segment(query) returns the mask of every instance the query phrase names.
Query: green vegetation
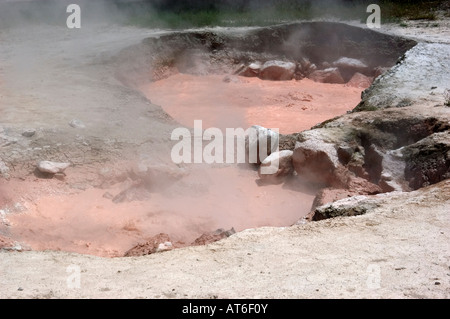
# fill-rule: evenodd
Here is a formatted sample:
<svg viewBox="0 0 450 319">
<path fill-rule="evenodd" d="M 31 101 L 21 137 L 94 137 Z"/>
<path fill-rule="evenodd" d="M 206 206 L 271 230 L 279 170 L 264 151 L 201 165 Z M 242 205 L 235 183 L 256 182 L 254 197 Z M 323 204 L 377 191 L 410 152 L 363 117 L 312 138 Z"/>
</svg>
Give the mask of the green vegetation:
<svg viewBox="0 0 450 319">
<path fill-rule="evenodd" d="M 416 1 L 400 1 L 398 2 L 382 1 L 381 5 L 382 11 L 382 20 L 385 22 L 397 22 L 402 19 L 407 20 L 436 20 L 437 18 L 436 10 L 440 7 L 442 1 L 424 1 L 420 2 Z"/>
<path fill-rule="evenodd" d="M 261 10 L 255 11 L 244 10 L 240 11 L 207 9 L 208 10 L 187 10 L 175 12 L 170 10 L 164 10 L 158 11 L 150 10 L 144 14 L 137 15 L 130 19 L 130 24 L 148 27 L 157 27 L 178 29 L 196 27 L 219 26 L 261 26 L 300 20 L 308 20 L 313 18 L 312 11 L 307 8 L 295 10 L 294 11 L 281 8 L 273 9 L 266 8 Z"/>
<path fill-rule="evenodd" d="M 366 1 L 359 0 L 327 1 L 290 0 L 276 1 L 269 4 L 255 0 L 249 3 L 257 3 L 258 5 L 249 6 L 247 1 L 237 1 L 232 5 L 224 5 L 223 0 L 212 3 L 207 1 L 200 4 L 192 0 L 183 3 L 172 0 L 172 4 L 159 7 L 149 5 L 145 2 L 141 4 L 138 10 L 134 9 L 130 15 L 129 24 L 146 27 L 179 29 L 197 27 L 220 26 L 261 26 L 294 21 L 327 18 L 332 18 L 344 20 L 358 20 L 364 22 L 370 14 L 366 12 L 367 4 L 376 3 L 380 6 L 382 23 L 398 23 L 405 28 L 408 20 L 426 20 L 433 21 L 437 19 L 437 10 L 444 7 L 446 1 L 413 1 L 409 0 L 397 1 L 376 0 Z M 247 4 L 237 5 L 242 2 Z"/>
</svg>

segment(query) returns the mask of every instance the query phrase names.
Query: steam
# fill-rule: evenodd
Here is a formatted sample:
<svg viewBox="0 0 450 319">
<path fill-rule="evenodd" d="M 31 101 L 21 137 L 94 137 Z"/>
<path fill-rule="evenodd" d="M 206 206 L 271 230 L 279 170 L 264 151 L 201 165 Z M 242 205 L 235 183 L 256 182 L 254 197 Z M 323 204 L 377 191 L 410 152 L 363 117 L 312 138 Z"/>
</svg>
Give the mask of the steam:
<svg viewBox="0 0 450 319">
<path fill-rule="evenodd" d="M 230 7 L 257 13 L 263 9 L 269 12 L 276 2 L 256 0 L 188 1 L 158 0 L 151 1 L 63 0 L 0 0 L 0 40 L 4 31 L 11 31 L 7 45 L 0 47 L 0 55 L 6 54 L 5 78 L 1 80 L 9 83 L 8 98 L 13 102 L 0 105 L 1 111 L 9 107 L 17 122 L 32 118 L 29 114 L 31 109 L 37 121 L 45 121 L 45 125 L 51 126 L 55 124 L 64 127 L 65 117 L 77 114 L 101 123 L 99 131 L 106 135 L 105 113 L 115 113 L 104 107 L 120 110 L 124 116 L 124 127 L 135 129 L 125 133 L 137 136 L 142 132 L 148 135 L 149 131 L 136 127 L 136 119 L 125 113 L 119 94 L 107 85 L 99 84 L 111 80 L 105 66 L 101 65 L 102 54 L 115 55 L 115 51 L 140 42 L 145 37 L 144 32 L 130 33 L 136 37 L 131 39 L 128 33 L 116 33 L 108 29 L 100 29 L 103 33 L 95 35 L 98 30 L 89 26 L 101 24 L 127 24 L 130 18 L 143 13 L 155 13 L 151 16 L 158 18 L 158 10 L 202 5 L 206 8 L 211 5 L 220 9 Z M 313 194 L 300 194 L 294 190 L 284 190 L 279 186 L 256 187 L 255 183 L 256 173 L 251 171 L 240 171 L 236 168 L 225 167 L 221 170 L 207 169 L 198 169 L 164 193 L 152 194 L 152 205 L 156 202 L 159 206 L 151 208 L 152 213 L 160 206 L 163 215 L 171 213 L 176 217 L 167 222 L 167 215 L 161 216 L 162 225 L 180 229 L 199 226 L 199 231 L 208 231 L 218 227 L 242 229 L 249 227 L 270 225 L 283 226 L 287 219 L 294 221 L 309 209 L 308 203 L 299 206 L 298 202 L 311 203 Z M 103 190 L 94 190 L 91 198 L 85 193 L 68 199 L 64 209 L 55 204 L 55 212 L 50 211 L 48 205 L 42 205 L 42 211 L 49 215 L 70 212 L 79 222 L 79 229 L 74 229 L 74 225 L 66 222 L 64 230 L 70 230 L 74 233 L 83 233 L 87 223 L 91 223 L 93 237 L 103 228 L 97 218 L 90 219 L 77 209 L 81 203 L 96 216 L 97 209 L 93 203 L 104 194 Z M 151 235 L 153 218 L 149 215 L 147 206 L 142 205 L 140 214 L 130 215 L 129 206 L 122 205 L 121 214 L 116 214 L 116 218 L 134 222 L 142 229 L 145 235 Z M 66 8 L 71 2 L 81 6 L 81 30 L 68 30 L 66 26 L 67 13 Z M 236 118 L 233 113 L 222 112 L 221 124 L 226 127 L 245 127 L 242 118 Z M 311 6 L 320 10 L 320 5 L 326 6 L 329 1 L 293 1 L 299 5 Z M 217 88 L 211 86 L 209 93 L 212 101 L 224 85 L 221 81 Z M 112 139 L 121 136 L 117 128 L 108 136 L 101 136 Z M 296 43 L 305 36 L 299 33 L 292 36 L 291 42 Z M 15 109 L 18 105 L 26 115 L 19 119 Z M 111 214 L 106 208 L 101 216 L 106 222 Z M 115 206 L 109 201 L 102 199 L 107 206 L 114 210 Z M 150 151 L 157 153 L 158 149 L 156 145 Z M 42 30 L 34 26 L 45 26 Z M 160 184 L 162 177 L 154 183 Z M 37 123 L 19 123 L 30 125 Z M 147 233 L 145 227 L 150 227 Z"/>
<path fill-rule="evenodd" d="M 85 0 L 63 0 L 59 1 L 53 0 L 0 0 L 0 28 L 18 27 L 29 25 L 43 25 L 66 26 L 66 20 L 68 16 L 66 10 L 69 5 L 75 3 L 81 7 L 82 17 L 82 24 L 87 25 L 107 23 L 125 23 L 127 18 L 125 11 L 121 10 L 116 1 L 98 0 L 91 1 Z"/>
<path fill-rule="evenodd" d="M 322 17 L 347 18 L 350 9 L 360 18 L 366 17 L 366 13 L 363 7 L 374 1 L 318 0 L 225 0 L 128 0 L 59 0 L 0 0 L 0 28 L 15 27 L 27 24 L 44 24 L 65 26 L 67 15 L 66 9 L 69 4 L 74 3 L 80 5 L 82 12 L 82 25 L 109 23 L 124 24 L 135 23 L 139 21 L 149 25 L 161 27 L 171 27 L 162 15 L 168 13 L 173 14 L 169 20 L 175 20 L 181 25 L 193 26 L 197 23 L 202 23 L 202 17 L 197 21 L 177 21 L 184 18 L 183 14 L 187 12 L 197 12 L 201 11 L 207 14 L 214 12 L 219 13 L 215 22 L 214 15 L 210 17 L 212 26 L 221 24 L 221 13 L 234 12 L 246 13 L 249 18 L 263 18 L 273 22 L 283 18 L 283 14 L 279 15 L 280 10 L 290 15 L 289 19 L 296 19 L 295 13 L 299 13 L 298 19 Z"/>
</svg>

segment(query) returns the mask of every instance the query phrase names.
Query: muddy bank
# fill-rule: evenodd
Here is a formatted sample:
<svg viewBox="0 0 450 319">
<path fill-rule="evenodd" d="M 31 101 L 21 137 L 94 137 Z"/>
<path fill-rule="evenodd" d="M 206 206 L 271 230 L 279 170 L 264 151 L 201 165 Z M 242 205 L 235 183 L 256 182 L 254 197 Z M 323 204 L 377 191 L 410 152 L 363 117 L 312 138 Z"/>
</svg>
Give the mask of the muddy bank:
<svg viewBox="0 0 450 319">
<path fill-rule="evenodd" d="M 370 30 L 351 26 L 341 23 L 319 22 L 304 22 L 263 28 L 219 29 L 212 31 L 185 31 L 152 37 L 144 40 L 141 44 L 133 46 L 123 51 L 118 59 L 122 62 L 117 74 L 119 78 L 130 85 L 138 85 L 143 82 L 159 80 L 177 72 L 202 75 L 209 74 L 226 74 L 241 64 L 248 64 L 256 61 L 265 62 L 271 60 L 284 60 L 299 63 L 304 60 L 308 61 L 319 69 L 325 69 L 333 63 L 343 57 L 364 61 L 365 65 L 363 72 L 370 76 L 375 76 L 377 67 L 393 67 L 400 56 L 415 45 L 416 41 L 380 33 Z M 347 72 L 352 70 L 344 69 L 344 77 L 347 82 L 352 74 Z"/>
<path fill-rule="evenodd" d="M 449 269 L 449 205 L 445 195 L 449 192 L 448 181 L 410 193 L 386 194 L 372 204 L 367 214 L 354 217 L 336 218 L 292 227 L 276 228 L 268 227 L 244 231 L 210 245 L 184 248 L 142 257 L 133 257 L 108 259 L 63 252 L 0 252 L 1 287 L 0 296 L 16 298 L 260 298 L 406 298 L 411 299 L 434 298 L 448 298 L 450 294 L 448 279 Z M 77 265 L 81 269 L 80 288 L 74 289 L 67 286 L 69 265 Z"/>
</svg>

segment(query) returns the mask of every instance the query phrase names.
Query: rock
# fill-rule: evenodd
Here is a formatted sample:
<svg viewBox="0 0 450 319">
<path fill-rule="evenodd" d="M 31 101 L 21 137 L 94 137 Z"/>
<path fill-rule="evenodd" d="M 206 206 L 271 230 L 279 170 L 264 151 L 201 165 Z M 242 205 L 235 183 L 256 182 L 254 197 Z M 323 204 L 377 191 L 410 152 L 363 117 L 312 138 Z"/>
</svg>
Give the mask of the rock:
<svg viewBox="0 0 450 319">
<path fill-rule="evenodd" d="M 114 197 L 111 193 L 107 192 L 105 192 L 102 197 L 107 199 L 111 199 L 111 201 Z"/>
<path fill-rule="evenodd" d="M 352 77 L 346 84 L 345 86 L 360 88 L 367 88 L 372 84 L 373 80 L 372 78 L 364 75 L 358 72 L 356 72 Z"/>
<path fill-rule="evenodd" d="M 401 152 L 398 149 L 389 151 L 383 154 L 382 166 L 382 170 L 380 175 L 380 179 L 378 185 L 382 188 L 384 192 L 399 191 L 411 191 L 405 180 L 405 168 L 406 164 L 402 157 L 398 157 L 398 153 Z"/>
<path fill-rule="evenodd" d="M 327 68 L 329 69 L 322 70 L 318 70 L 313 72 L 307 76 L 310 79 L 316 82 L 324 83 L 337 84 L 341 84 L 345 83 L 345 82 L 338 69 L 339 68 Z"/>
<path fill-rule="evenodd" d="M 29 129 L 25 130 L 23 133 L 22 131 L 22 136 L 27 137 L 31 137 L 35 135 L 36 131 L 37 130 L 32 129 Z"/>
<path fill-rule="evenodd" d="M 76 128 L 85 128 L 85 124 L 81 121 L 77 119 L 73 119 L 69 124 L 71 127 Z"/>
<path fill-rule="evenodd" d="M 9 179 L 10 175 L 9 174 L 10 170 L 8 166 L 1 160 L 0 161 L 0 175 L 6 179 Z"/>
<path fill-rule="evenodd" d="M 301 72 L 302 71 L 297 70 L 294 75 L 294 79 L 297 81 L 299 81 L 305 78 L 307 76 Z"/>
<path fill-rule="evenodd" d="M 411 192 L 393 192 L 374 195 L 359 195 L 341 199 L 315 208 L 304 218 L 308 221 L 313 221 L 342 216 L 354 216 L 372 212 L 377 213 L 394 212 L 398 209 L 401 211 L 404 205 L 410 205 L 413 209 L 409 214 L 414 214 L 414 209 L 419 206 L 424 206 L 417 203 L 423 203 L 429 210 L 429 205 L 433 205 L 433 201 L 445 201 L 448 197 L 450 186 L 450 182 L 448 181 L 442 181 L 436 186 L 432 186 Z"/>
<path fill-rule="evenodd" d="M 382 150 L 374 144 L 369 144 L 371 145 L 365 148 L 365 155 L 364 162 L 363 166 L 365 170 L 369 175 L 368 179 L 374 183 L 378 184 L 381 174 L 383 170 L 383 166 L 384 154 Z"/>
<path fill-rule="evenodd" d="M 316 209 L 316 208 L 336 201 L 342 199 L 354 196 L 359 194 L 353 191 L 351 191 L 347 189 L 323 188 L 316 195 L 312 205 L 312 210 Z"/>
<path fill-rule="evenodd" d="M 293 79 L 296 68 L 296 64 L 291 62 L 287 62 L 275 60 L 270 60 L 272 61 L 268 61 L 262 65 L 259 75 L 260 78 L 266 80 L 272 80 L 276 81 L 291 80 Z"/>
<path fill-rule="evenodd" d="M 332 66 L 329 62 L 325 61 L 321 63 L 321 69 L 325 69 L 333 67 Z"/>
<path fill-rule="evenodd" d="M 248 81 L 243 79 L 238 76 L 234 75 L 226 75 L 222 80 L 223 82 L 228 83 L 248 83 Z"/>
<path fill-rule="evenodd" d="M 262 126 L 255 125 L 251 127 L 249 134 L 246 137 L 246 158 L 248 163 L 259 164 L 268 156 L 273 152 L 278 151 L 279 139 L 279 134 L 273 130 L 262 127 Z"/>
<path fill-rule="evenodd" d="M 9 146 L 18 142 L 18 139 L 14 137 L 9 136 L 7 133 L 1 133 L 0 136 L 0 147 L 4 147 Z"/>
<path fill-rule="evenodd" d="M 165 241 L 167 242 L 161 243 L 159 244 L 156 250 L 156 252 L 160 252 L 169 250 L 173 249 L 173 246 L 171 242 L 169 241 Z"/>
<path fill-rule="evenodd" d="M 346 166 L 349 171 L 353 172 L 356 176 L 368 179 L 371 177 L 364 167 L 365 161 L 365 153 L 363 149 L 362 148 L 358 148 L 355 152 L 352 153 L 350 160 L 347 164 Z"/>
<path fill-rule="evenodd" d="M 210 243 L 215 242 L 228 237 L 236 233 L 233 227 L 230 230 L 226 231 L 224 229 L 220 228 L 213 232 L 205 233 L 193 241 L 192 245 L 205 245 Z"/>
<path fill-rule="evenodd" d="M 309 59 L 308 59 L 304 57 L 303 57 L 298 60 L 299 66 L 299 68 L 303 71 L 305 71 L 309 69 L 312 64 Z"/>
<path fill-rule="evenodd" d="M 368 197 L 363 195 L 348 197 L 316 208 L 313 213 L 309 214 L 310 218 L 315 221 L 343 216 L 355 216 L 364 214 L 373 209 L 377 207 L 376 201 L 368 199 Z"/>
<path fill-rule="evenodd" d="M 377 67 L 373 70 L 374 74 L 374 79 L 375 79 L 380 76 L 387 72 L 387 71 L 391 69 L 387 67 Z"/>
<path fill-rule="evenodd" d="M 342 145 L 338 147 L 337 152 L 338 158 L 340 162 L 344 165 L 347 165 L 350 161 L 354 153 L 354 151 L 353 147 L 346 145 Z"/>
<path fill-rule="evenodd" d="M 434 184 L 450 177 L 450 131 L 445 131 L 447 132 L 436 133 L 413 144 L 406 146 L 403 152 L 404 154 L 406 164 L 405 171 L 405 177 L 412 189 L 418 189 L 422 187 Z"/>
<path fill-rule="evenodd" d="M 288 176 L 292 175 L 294 170 L 292 162 L 292 157 L 293 151 L 289 150 L 284 150 L 279 152 L 275 152 L 269 155 L 261 164 L 258 171 L 259 178 L 263 181 L 275 184 L 279 184 Z"/>
<path fill-rule="evenodd" d="M 144 201 L 149 199 L 151 195 L 150 191 L 144 187 L 140 182 L 139 184 L 135 185 L 133 185 L 130 187 L 122 191 L 111 199 L 115 204 L 119 203 L 137 201 Z"/>
<path fill-rule="evenodd" d="M 166 250 L 169 250 L 174 248 L 170 239 L 168 235 L 164 233 L 159 234 L 154 236 L 148 239 L 146 242 L 137 244 L 137 245 L 125 252 L 124 257 L 142 256 L 147 255 Z"/>
<path fill-rule="evenodd" d="M 350 176 L 347 181 L 347 185 L 346 185 L 348 190 L 356 194 L 365 195 L 372 195 L 382 193 L 383 191 L 381 187 L 363 178 L 359 177 Z"/>
<path fill-rule="evenodd" d="M 300 177 L 310 182 L 327 185 L 328 186 L 341 186 L 345 183 L 340 175 L 341 174 L 342 166 L 339 162 L 337 152 L 334 144 L 327 143 L 319 139 L 310 139 L 303 142 L 297 142 L 292 157 L 293 166 L 295 170 Z"/>
<path fill-rule="evenodd" d="M 314 200 L 312 207 L 313 211 L 317 207 L 342 199 L 358 195 L 373 195 L 378 194 L 383 192 L 383 189 L 379 186 L 372 183 L 365 179 L 353 176 L 349 176 L 346 184 L 344 188 L 325 188 L 320 190 L 317 194 Z"/>
<path fill-rule="evenodd" d="M 244 66 L 238 73 L 239 76 L 252 77 L 258 77 L 262 66 L 263 65 L 259 62 L 254 62 L 247 66 Z"/>
<path fill-rule="evenodd" d="M 240 63 L 233 73 L 235 75 L 240 75 L 241 72 L 245 69 L 246 69 L 247 66 L 245 64 L 241 63 L 241 65 Z"/>
<path fill-rule="evenodd" d="M 16 243 L 15 242 L 13 246 L 4 247 L 0 249 L 2 249 L 8 251 L 17 251 L 19 252 L 25 250 L 20 244 Z M 28 248 L 27 250 L 29 250 Z"/>
<path fill-rule="evenodd" d="M 145 188 L 150 192 L 155 191 L 160 191 L 172 185 L 182 178 L 188 175 L 188 173 L 185 169 L 172 165 L 155 164 L 150 160 L 146 160 L 142 159 L 133 164 L 131 171 L 128 172 L 128 176 L 133 180 L 140 181 Z"/>
<path fill-rule="evenodd" d="M 401 189 L 398 184 L 394 181 L 390 180 L 386 180 L 382 178 L 379 183 L 380 186 L 383 191 L 384 192 L 388 192 L 397 191 Z"/>
<path fill-rule="evenodd" d="M 242 82 L 238 77 L 229 75 L 226 75 L 223 79 L 222 81 L 226 83 L 240 83 Z"/>
<path fill-rule="evenodd" d="M 62 163 L 47 161 L 42 161 L 38 163 L 37 168 L 40 172 L 45 173 L 52 174 L 56 174 L 60 173 L 64 174 L 65 169 L 69 167 L 72 164 L 68 163 Z"/>
<path fill-rule="evenodd" d="M 300 58 L 299 61 L 297 69 L 295 73 L 295 78 L 296 80 L 300 80 L 313 72 L 317 70 L 317 66 L 309 61 L 307 58 Z"/>
<path fill-rule="evenodd" d="M 351 68 L 355 70 L 355 71 L 367 69 L 367 65 L 361 61 L 357 59 L 345 57 L 342 57 L 334 62 L 333 61 L 333 66 L 341 68 Z"/>
<path fill-rule="evenodd" d="M 18 250 L 20 249 L 15 249 L 13 248 L 17 246 L 16 244 L 13 240 L 7 237 L 0 235 L 0 250 L 4 249 L 5 250 Z"/>
<path fill-rule="evenodd" d="M 129 173 L 126 167 L 117 164 L 113 164 L 115 165 L 101 167 L 98 172 L 98 178 L 96 179 L 97 183 L 96 187 L 105 188 L 109 188 L 114 184 L 123 182 L 129 177 Z"/>
<path fill-rule="evenodd" d="M 346 57 L 343 57 L 332 63 L 333 66 L 338 68 L 343 78 L 348 81 L 356 72 L 363 73 L 367 73 L 369 69 L 367 65 L 361 61 L 360 60 Z"/>
</svg>

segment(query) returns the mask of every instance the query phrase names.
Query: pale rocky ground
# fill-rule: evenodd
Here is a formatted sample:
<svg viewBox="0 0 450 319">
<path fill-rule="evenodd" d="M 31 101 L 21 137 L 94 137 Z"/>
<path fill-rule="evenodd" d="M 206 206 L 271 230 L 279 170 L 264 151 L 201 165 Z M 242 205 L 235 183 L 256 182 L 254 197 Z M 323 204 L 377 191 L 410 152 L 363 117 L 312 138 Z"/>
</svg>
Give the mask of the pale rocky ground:
<svg viewBox="0 0 450 319">
<path fill-rule="evenodd" d="M 1 286 L 0 297 L 17 298 L 446 298 L 450 297 L 450 260 L 449 253 L 450 232 L 449 204 L 450 183 L 446 181 L 438 185 L 409 194 L 403 193 L 379 195 L 382 199 L 371 212 L 361 216 L 330 219 L 291 227 L 250 229 L 236 234 L 227 239 L 205 246 L 191 247 L 140 257 L 104 259 L 99 257 L 50 251 L 40 252 L 0 252 Z M 80 286 L 73 288 L 76 283 L 71 276 L 80 269 Z"/>
<path fill-rule="evenodd" d="M 0 251 L 0 297 L 5 298 L 275 298 L 450 298 L 450 247 L 449 242 L 450 218 L 449 213 L 450 185 L 447 180 L 438 184 L 409 193 L 390 193 L 377 196 L 374 205 L 370 198 L 351 198 L 358 206 L 369 200 L 369 212 L 361 216 L 332 219 L 286 227 L 265 227 L 245 230 L 213 244 L 184 248 L 142 257 L 106 258 L 56 251 Z M 128 146 L 132 151 L 125 159 L 144 153 L 149 154 L 151 160 L 159 160 L 158 155 L 165 152 L 144 152 L 152 149 L 169 150 L 170 145 L 159 137 L 170 132 L 175 125 L 163 111 L 110 77 L 112 70 L 103 67 L 103 63 L 123 48 L 149 36 L 150 31 L 116 27 L 103 29 L 99 37 L 70 39 L 73 35 L 64 29 L 36 29 L 30 35 L 26 29 L 0 31 L 2 64 L 1 77 L 20 66 L 24 73 L 43 74 L 41 82 L 18 75 L 16 81 L 0 79 L 2 123 L 8 123 L 7 132 L 14 137 L 32 123 L 37 132 L 60 142 L 58 153 L 50 150 L 49 154 L 69 154 L 53 160 L 69 158 L 77 164 L 70 169 L 75 176 L 82 170 L 93 176 L 89 179 L 72 180 L 63 187 L 32 190 L 29 195 L 31 200 L 43 195 L 77 192 L 95 182 L 98 162 L 122 159 Z M 389 25 L 380 31 L 411 36 L 417 40 L 434 41 L 440 44 L 422 42 L 411 54 L 426 52 L 431 48 L 438 49 L 436 56 L 430 53 L 431 63 L 425 62 L 431 75 L 421 77 L 423 92 L 428 94 L 437 80 L 440 96 L 431 95 L 419 101 L 440 118 L 448 116 L 448 109 L 435 108 L 436 103 L 442 103 L 442 90 L 448 83 L 443 70 L 448 69 L 449 32 L 447 19 L 435 28 L 427 27 L 406 29 Z M 38 159 L 40 151 L 46 153 L 46 140 L 31 143 L 25 139 L 17 139 L 18 146 L 5 163 L 15 163 L 19 158 Z M 392 81 L 404 95 L 411 91 L 423 98 L 414 84 L 419 75 L 411 76 L 403 86 L 393 72 Z M 6 173 L 33 181 L 28 162 Z M 87 125 L 82 134 L 76 129 L 68 133 L 64 127 L 75 117 Z M 74 270 L 80 269 L 80 288 L 71 288 L 69 283 Z M 17 39 L 33 39 L 40 31 L 47 36 L 39 41 L 17 41 Z M 16 52 L 34 52 L 40 52 L 38 60 L 33 53 L 25 57 L 16 56 Z M 108 121 L 93 115 L 97 114 L 107 114 Z M 126 127 L 134 127 L 132 136 L 127 132 Z M 54 90 L 50 102 L 45 94 Z M 102 96 L 101 100 L 91 100 L 90 96 Z M 133 107 L 119 111 L 125 103 Z M 104 108 L 112 108 L 118 112 L 105 112 Z M 60 85 L 69 78 L 71 85 Z M 136 118 L 142 121 L 143 125 L 135 125 Z M 152 127 L 144 124 L 152 118 Z M 53 50 L 48 50 L 49 43 L 54 43 Z M 396 95 L 395 90 L 382 93 Z M 107 94 L 95 95 L 101 89 Z M 100 161 L 96 155 L 105 153 Z M 20 88 L 25 94 L 15 94 Z M 23 65 L 23 61 L 30 61 L 30 65 Z M 435 65 L 433 58 L 442 64 Z"/>
</svg>

